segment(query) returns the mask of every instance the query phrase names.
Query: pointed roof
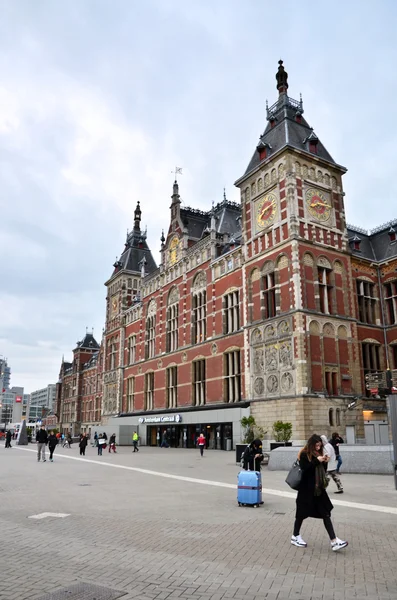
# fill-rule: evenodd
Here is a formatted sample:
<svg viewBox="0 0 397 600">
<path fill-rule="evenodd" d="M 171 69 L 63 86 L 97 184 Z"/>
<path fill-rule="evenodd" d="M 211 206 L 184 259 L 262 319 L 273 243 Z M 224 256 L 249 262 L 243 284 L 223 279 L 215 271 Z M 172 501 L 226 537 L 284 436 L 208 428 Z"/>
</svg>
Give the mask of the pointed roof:
<svg viewBox="0 0 397 600">
<path fill-rule="evenodd" d="M 77 342 L 76 349 L 74 350 L 83 349 L 99 349 L 99 345 L 92 334 L 86 332 L 85 336 L 82 341 Z"/>
<path fill-rule="evenodd" d="M 259 141 L 242 179 L 262 162 L 272 158 L 278 152 L 286 147 L 294 148 L 338 166 L 344 170 L 346 169 L 337 164 L 321 142 L 308 123 L 303 117 L 304 112 L 302 98 L 298 102 L 287 95 L 288 83 L 288 75 L 284 69 L 282 61 L 279 61 L 279 68 L 276 75 L 279 98 L 269 109 L 267 105 L 267 119 L 268 123 Z M 310 153 L 310 144 L 316 145 L 316 154 Z M 262 152 L 266 147 L 267 153 Z"/>
<path fill-rule="evenodd" d="M 127 233 L 124 249 L 120 257 L 114 264 L 114 270 L 111 277 L 123 270 L 131 271 L 137 274 L 141 273 L 141 265 L 144 258 L 146 262 L 145 269 L 146 274 L 152 273 L 157 267 L 147 243 L 147 233 L 141 231 L 140 223 L 142 214 L 139 201 L 138 200 L 134 215 L 134 227 L 132 231 Z"/>
</svg>

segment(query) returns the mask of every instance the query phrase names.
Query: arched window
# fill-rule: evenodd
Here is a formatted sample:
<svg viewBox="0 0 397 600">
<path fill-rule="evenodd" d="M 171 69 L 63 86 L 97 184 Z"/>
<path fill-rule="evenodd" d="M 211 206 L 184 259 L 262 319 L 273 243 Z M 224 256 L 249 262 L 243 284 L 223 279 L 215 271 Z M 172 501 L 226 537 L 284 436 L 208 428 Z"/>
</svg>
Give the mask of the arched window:
<svg viewBox="0 0 397 600">
<path fill-rule="evenodd" d="M 329 424 L 332 428 L 334 425 L 333 408 L 330 408 L 329 411 Z"/>
<path fill-rule="evenodd" d="M 195 344 L 200 343 L 206 339 L 206 277 L 204 272 L 200 272 L 195 277 L 192 288 L 192 343 Z"/>
<path fill-rule="evenodd" d="M 167 321 L 166 328 L 167 326 L 166 345 L 166 351 L 171 352 L 175 351 L 178 347 L 178 328 L 179 306 L 179 295 L 178 290 L 175 286 L 170 292 L 168 297 L 167 316 Z"/>
<path fill-rule="evenodd" d="M 262 317 L 264 320 L 276 316 L 276 288 L 274 264 L 270 261 L 265 263 L 265 264 L 262 270 Z"/>
<path fill-rule="evenodd" d="M 336 410 L 336 426 L 340 426 L 341 424 L 340 414 L 340 410 L 338 407 Z"/>
<path fill-rule="evenodd" d="M 318 279 L 319 299 L 320 305 L 319 307 L 321 312 L 325 314 L 330 314 L 333 312 L 332 299 L 333 286 L 332 275 L 332 269 L 330 264 L 328 260 L 324 258 L 319 258 L 317 266 Z"/>
<path fill-rule="evenodd" d="M 156 319 L 156 304 L 153 299 L 148 306 L 146 324 L 146 333 L 145 354 L 145 358 L 148 359 L 155 357 L 155 341 Z"/>
</svg>

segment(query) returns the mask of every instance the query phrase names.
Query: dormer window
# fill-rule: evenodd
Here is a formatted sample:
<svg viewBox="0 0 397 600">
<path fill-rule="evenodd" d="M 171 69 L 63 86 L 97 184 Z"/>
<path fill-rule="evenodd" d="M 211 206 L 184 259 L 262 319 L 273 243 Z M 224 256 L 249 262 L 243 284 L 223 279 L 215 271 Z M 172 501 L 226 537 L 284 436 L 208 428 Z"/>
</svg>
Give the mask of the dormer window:
<svg viewBox="0 0 397 600">
<path fill-rule="evenodd" d="M 265 149 L 260 150 L 259 156 L 261 161 L 265 159 L 266 157 L 267 159 L 267 148 L 263 148 Z"/>
<path fill-rule="evenodd" d="M 269 144 L 260 139 L 259 143 L 257 147 L 259 154 L 260 161 L 261 161 L 268 157 L 270 153 L 271 147 Z"/>
<path fill-rule="evenodd" d="M 315 154 L 317 154 L 317 142 L 311 141 L 309 143 L 309 149 L 310 153 Z"/>
<path fill-rule="evenodd" d="M 302 123 L 302 114 L 299 112 L 297 112 L 295 118 L 297 123 Z"/>
<path fill-rule="evenodd" d="M 350 241 L 351 246 L 354 251 L 360 252 L 360 248 L 361 240 L 356 234 Z"/>
<path fill-rule="evenodd" d="M 273 116 L 270 120 L 270 124 L 271 128 L 274 128 L 276 124 L 276 120 Z"/>
<path fill-rule="evenodd" d="M 392 227 L 390 227 L 390 229 L 388 233 L 390 241 L 390 243 L 391 243 L 395 242 L 397 238 L 396 237 L 396 232 L 394 228 Z"/>
</svg>

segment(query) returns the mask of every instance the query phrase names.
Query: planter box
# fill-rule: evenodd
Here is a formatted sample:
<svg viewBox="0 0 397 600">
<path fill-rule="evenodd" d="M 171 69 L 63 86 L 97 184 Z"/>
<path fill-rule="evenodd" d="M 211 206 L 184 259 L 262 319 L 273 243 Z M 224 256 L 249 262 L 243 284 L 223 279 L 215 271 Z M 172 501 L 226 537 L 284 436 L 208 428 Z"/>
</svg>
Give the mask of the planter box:
<svg viewBox="0 0 397 600">
<path fill-rule="evenodd" d="M 271 451 L 277 449 L 275 448 L 284 447 L 290 447 L 292 446 L 292 442 L 273 442 L 275 443 L 270 443 L 270 449 Z"/>
</svg>

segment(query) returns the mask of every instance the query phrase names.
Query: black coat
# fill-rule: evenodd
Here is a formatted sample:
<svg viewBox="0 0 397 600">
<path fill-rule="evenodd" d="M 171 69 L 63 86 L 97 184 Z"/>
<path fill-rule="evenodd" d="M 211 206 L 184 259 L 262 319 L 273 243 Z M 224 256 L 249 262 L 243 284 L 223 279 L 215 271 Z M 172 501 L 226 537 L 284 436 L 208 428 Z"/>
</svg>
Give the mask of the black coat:
<svg viewBox="0 0 397 600">
<path fill-rule="evenodd" d="M 340 453 L 339 445 L 344 443 L 344 439 L 339 436 L 335 438 L 333 438 L 330 440 L 330 444 L 334 447 L 336 457 L 338 457 Z"/>
<path fill-rule="evenodd" d="M 315 467 L 323 464 L 314 456 L 310 462 L 306 453 L 302 451 L 299 461 L 302 471 L 302 478 L 296 501 L 296 517 L 302 519 L 310 517 L 322 519 L 327 516 L 330 516 L 333 506 L 327 493 L 324 489 L 319 497 L 314 495 L 315 487 Z"/>
<path fill-rule="evenodd" d="M 86 448 L 88 443 L 88 441 L 87 437 L 82 437 L 79 443 L 79 447 L 82 448 Z"/>
<path fill-rule="evenodd" d="M 12 437 L 11 431 L 8 430 L 6 434 L 6 442 L 10 442 Z"/>
<path fill-rule="evenodd" d="M 260 471 L 261 469 L 261 463 L 263 459 L 262 446 L 255 448 L 251 445 L 245 449 L 243 456 L 243 467 L 245 470 Z M 255 459 L 255 455 L 259 455 L 259 457 Z"/>
<path fill-rule="evenodd" d="M 44 429 L 39 429 L 37 432 L 36 437 L 36 441 L 40 443 L 44 443 L 47 444 L 48 439 L 48 435 L 46 430 Z"/>
<path fill-rule="evenodd" d="M 58 443 L 58 440 L 55 435 L 49 435 L 48 438 L 48 446 L 51 450 L 51 448 L 55 448 Z"/>
</svg>

